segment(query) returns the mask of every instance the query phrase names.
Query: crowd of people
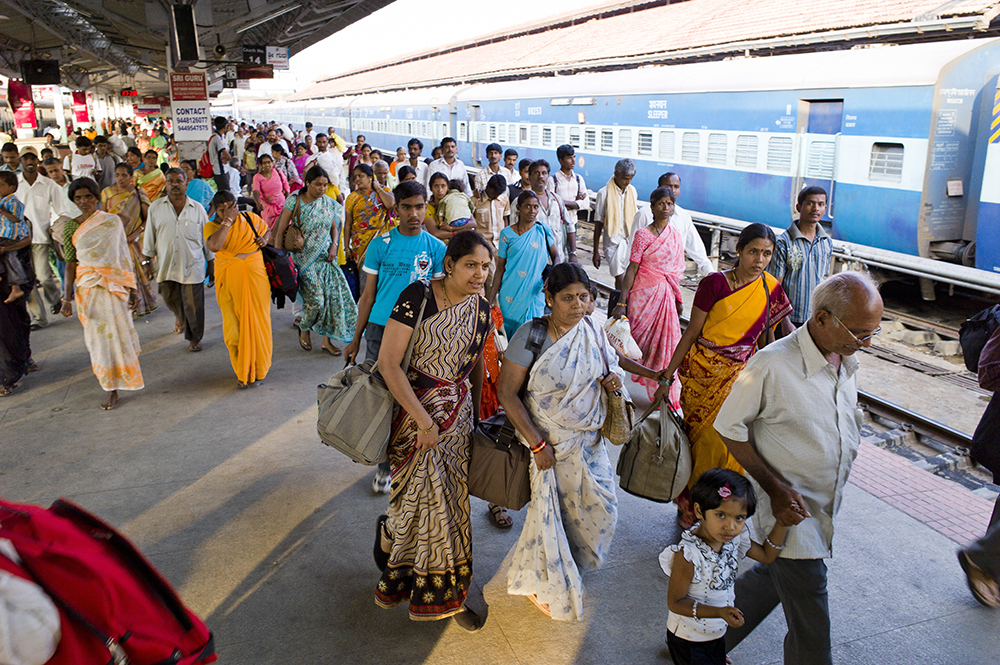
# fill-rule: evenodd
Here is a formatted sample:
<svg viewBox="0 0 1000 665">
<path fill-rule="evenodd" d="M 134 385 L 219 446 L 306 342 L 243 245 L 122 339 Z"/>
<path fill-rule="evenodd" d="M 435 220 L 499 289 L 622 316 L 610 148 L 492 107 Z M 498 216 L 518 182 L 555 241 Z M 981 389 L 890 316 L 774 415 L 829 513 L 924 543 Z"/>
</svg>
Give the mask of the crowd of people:
<svg viewBox="0 0 1000 665">
<path fill-rule="evenodd" d="M 620 159 L 593 204 L 571 145 L 557 148 L 558 170 L 492 143 L 474 180 L 456 153 L 456 140 L 446 137 L 427 161 L 419 138 L 399 147 L 391 164 L 361 136 L 350 146 L 334 132 L 296 131 L 276 123 L 240 124 L 216 117 L 205 163 L 178 163 L 168 134 L 138 135 L 124 123 L 112 123 L 103 136 L 79 137 L 65 162 L 4 144 L 0 181 L 0 395 L 9 395 L 32 370 L 29 335 L 47 326 L 46 312 L 78 315 L 107 410 L 118 403 L 118 392 L 143 389 L 139 339 L 132 321 L 166 303 L 191 352 L 202 350 L 206 292 L 213 284 L 238 389 L 258 385 L 268 374 L 272 357 L 271 295 L 261 248 L 288 247 L 298 272 L 298 296 L 292 306 L 301 349 L 310 352 L 316 332 L 323 351 L 351 362 L 377 359 L 382 376 L 401 408 L 392 425 L 387 461 L 374 472 L 373 491 L 388 494 L 388 511 L 377 519 L 373 556 L 381 573 L 374 599 L 383 608 L 406 602 L 413 620 L 453 618 L 464 628 L 477 631 L 483 620 L 464 605 L 474 571 L 467 469 L 476 422 L 503 411 L 532 455 L 531 498 L 508 574 L 508 588 L 556 620 L 580 619 L 584 613 L 581 568 L 598 568 L 607 556 L 618 519 L 614 477 L 602 428 L 609 412 L 609 393 L 627 393 L 627 377 L 683 412 L 695 468 L 676 508 L 685 535 L 660 556 L 670 579 L 668 644 L 675 663 L 716 663 L 780 602 L 788 620 L 785 663 L 831 663 L 826 567 L 842 494 L 859 442 L 855 354 L 879 333 L 883 306 L 876 285 L 864 273 L 829 275 L 832 244 L 822 225 L 828 194 L 811 186 L 798 194 L 798 216 L 779 237 L 767 225 L 749 224 L 737 238 L 735 267 L 716 271 L 689 214 L 679 205 L 681 179 L 668 171 L 640 207 L 633 160 Z M 592 318 L 597 291 L 577 258 L 579 215 L 594 217 L 592 266 L 606 266 L 619 291 L 608 314 L 629 317 L 642 362 L 620 354 Z M 686 330 L 680 331 L 685 255 L 702 272 Z M 513 519 L 504 506 L 489 504 L 489 517 L 498 529 L 512 528 Z M 743 555 L 762 563 L 737 579 L 737 564 Z M 401 365 L 412 340 L 410 366 Z"/>
</svg>

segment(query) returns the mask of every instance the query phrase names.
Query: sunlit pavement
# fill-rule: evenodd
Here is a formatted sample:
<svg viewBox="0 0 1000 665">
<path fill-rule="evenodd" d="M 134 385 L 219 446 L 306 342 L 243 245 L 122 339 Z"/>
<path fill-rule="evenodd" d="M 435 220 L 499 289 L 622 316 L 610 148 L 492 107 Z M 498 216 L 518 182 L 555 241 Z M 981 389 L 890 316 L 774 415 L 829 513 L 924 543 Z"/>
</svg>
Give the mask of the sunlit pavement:
<svg viewBox="0 0 1000 665">
<path fill-rule="evenodd" d="M 27 377 L 13 395 L 0 401 L 0 494 L 7 500 L 44 504 L 65 495 L 119 527 L 145 552 L 214 631 L 222 663 L 246 665 L 309 663 L 668 663 L 664 644 L 667 580 L 656 563 L 659 551 L 679 536 L 674 509 L 620 493 L 620 522 L 609 558 L 602 570 L 586 574 L 585 621 L 554 623 L 523 598 L 505 594 L 507 562 L 525 516 L 514 512 L 515 528 L 501 532 L 489 524 L 485 502 L 472 500 L 476 588 L 469 604 L 489 614 L 484 630 L 471 635 L 452 622 L 411 622 L 404 607 L 380 610 L 372 600 L 378 573 L 371 558 L 375 517 L 385 510 L 385 496 L 371 494 L 372 471 L 321 445 L 315 431 L 316 387 L 343 364 L 320 350 L 318 337 L 310 354 L 299 349 L 289 309 L 274 313 L 274 366 L 263 386 L 239 391 L 221 337 L 221 320 L 212 289 L 207 292 L 204 352 L 190 353 L 181 335 L 172 335 L 173 316 L 163 307 L 136 323 L 143 346 L 141 360 L 146 389 L 126 394 L 112 413 L 97 409 L 104 396 L 91 372 L 79 322 L 66 319 L 32 335 L 34 355 L 42 370 Z M 829 571 L 836 663 L 993 663 L 1000 652 L 1000 612 L 983 609 L 970 596 L 954 556 L 955 542 L 853 484 L 847 488 Z M 784 622 L 779 610 L 731 655 L 737 665 L 781 662 Z"/>
</svg>

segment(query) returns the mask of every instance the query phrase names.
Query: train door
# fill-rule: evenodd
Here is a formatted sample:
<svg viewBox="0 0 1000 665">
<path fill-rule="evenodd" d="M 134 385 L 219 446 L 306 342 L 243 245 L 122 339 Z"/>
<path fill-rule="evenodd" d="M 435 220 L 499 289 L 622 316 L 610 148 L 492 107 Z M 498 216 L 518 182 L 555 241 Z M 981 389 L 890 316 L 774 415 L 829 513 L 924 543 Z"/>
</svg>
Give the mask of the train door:
<svg viewBox="0 0 1000 665">
<path fill-rule="evenodd" d="M 799 131 L 798 159 L 795 179 L 790 198 L 790 207 L 793 218 L 797 216 L 795 208 L 798 194 L 803 188 L 811 186 L 820 186 L 827 192 L 828 198 L 827 212 L 822 221 L 827 226 L 832 225 L 835 213 L 835 191 L 838 150 L 843 118 L 843 100 L 800 100 L 799 105 L 798 127 Z"/>
</svg>

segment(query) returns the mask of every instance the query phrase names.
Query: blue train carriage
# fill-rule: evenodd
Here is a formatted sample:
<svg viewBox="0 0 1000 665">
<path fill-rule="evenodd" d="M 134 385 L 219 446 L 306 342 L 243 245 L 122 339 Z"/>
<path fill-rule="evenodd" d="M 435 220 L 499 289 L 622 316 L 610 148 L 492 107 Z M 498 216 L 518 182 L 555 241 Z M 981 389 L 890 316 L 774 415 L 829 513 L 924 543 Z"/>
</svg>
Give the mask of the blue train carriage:
<svg viewBox="0 0 1000 665">
<path fill-rule="evenodd" d="M 397 147 L 404 146 L 410 138 L 419 138 L 424 145 L 423 156 L 429 157 L 432 149 L 446 136 L 454 136 L 453 100 L 457 87 L 441 87 L 362 95 L 351 101 L 351 134 L 347 142 L 355 142 L 358 135 L 364 135 L 367 142 L 383 151 L 389 160 L 394 159 L 394 152 Z"/>
<path fill-rule="evenodd" d="M 341 97 L 330 100 L 322 99 L 307 100 L 303 106 L 302 126 L 294 128 L 304 130 L 304 122 L 313 122 L 313 130 L 318 133 L 327 133 L 332 126 L 339 136 L 346 141 L 350 142 L 348 136 L 350 132 L 350 103 L 356 98 L 352 97 Z"/>
<path fill-rule="evenodd" d="M 971 244 L 965 249 L 965 255 L 974 258 L 975 267 L 995 273 L 1000 272 L 1000 77 L 993 75 L 984 87 L 979 106 L 979 118 L 976 149 L 974 160 L 973 175 L 968 194 L 970 200 L 966 221 L 967 239 L 972 238 Z"/>
<path fill-rule="evenodd" d="M 947 180 L 969 179 L 973 169 L 969 129 L 975 105 L 950 103 L 943 117 L 935 105 L 950 98 L 941 91 L 981 89 L 984 67 L 997 48 L 997 40 L 985 39 L 722 61 L 473 86 L 456 94 L 459 117 L 471 123 L 463 151 L 484 163 L 486 144 L 495 141 L 518 150 L 522 157 L 549 159 L 555 169 L 555 147 L 566 142 L 577 148 L 578 168 L 592 190 L 603 187 L 621 156 L 636 159 L 639 171 L 634 183 L 643 199 L 655 186 L 658 175 L 669 169 L 680 174 L 683 182 L 682 205 L 702 212 L 783 227 L 793 218 L 797 193 L 807 185 L 822 185 L 831 196 L 825 222 L 838 239 L 921 256 L 968 235 L 968 230 L 953 222 L 957 210 L 964 214 L 964 196 L 948 195 Z M 944 154 L 955 155 L 944 167 Z"/>
</svg>

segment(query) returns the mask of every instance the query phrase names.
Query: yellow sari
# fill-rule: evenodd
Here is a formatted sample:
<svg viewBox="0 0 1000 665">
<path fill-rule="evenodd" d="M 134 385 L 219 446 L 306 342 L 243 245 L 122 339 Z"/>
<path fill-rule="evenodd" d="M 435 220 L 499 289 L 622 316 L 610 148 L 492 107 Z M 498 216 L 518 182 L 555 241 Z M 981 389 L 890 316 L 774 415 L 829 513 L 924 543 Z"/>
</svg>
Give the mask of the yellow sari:
<svg viewBox="0 0 1000 665">
<path fill-rule="evenodd" d="M 264 379 L 270 368 L 272 356 L 272 338 L 270 312 L 270 287 L 262 255 L 254 241 L 255 237 L 250 222 L 260 232 L 267 228 L 264 222 L 254 213 L 240 213 L 229 231 L 223 248 L 215 253 L 215 269 L 217 301 L 223 316 L 223 337 L 239 382 L 245 384 Z M 210 220 L 204 231 L 206 240 L 220 228 L 220 222 Z"/>
<path fill-rule="evenodd" d="M 154 201 L 164 195 L 164 191 L 166 184 L 165 176 L 161 170 L 158 168 L 144 175 L 137 171 L 135 176 L 136 180 L 136 185 L 145 191 L 150 201 Z"/>
<path fill-rule="evenodd" d="M 684 358 L 678 372 L 682 386 L 680 402 L 692 447 L 693 467 L 688 487 L 692 487 L 703 472 L 713 468 L 727 468 L 743 474 L 743 469 L 731 454 L 714 428 L 714 420 L 731 391 L 734 381 L 756 348 L 756 342 L 769 321 L 773 327 L 792 312 L 791 303 L 774 277 L 765 272 L 762 278 L 767 280 L 767 292 L 760 278 L 723 296 L 710 309 L 700 337 Z M 768 302 L 770 302 L 770 314 L 768 318 Z M 678 504 L 684 506 L 679 497 Z"/>
</svg>

